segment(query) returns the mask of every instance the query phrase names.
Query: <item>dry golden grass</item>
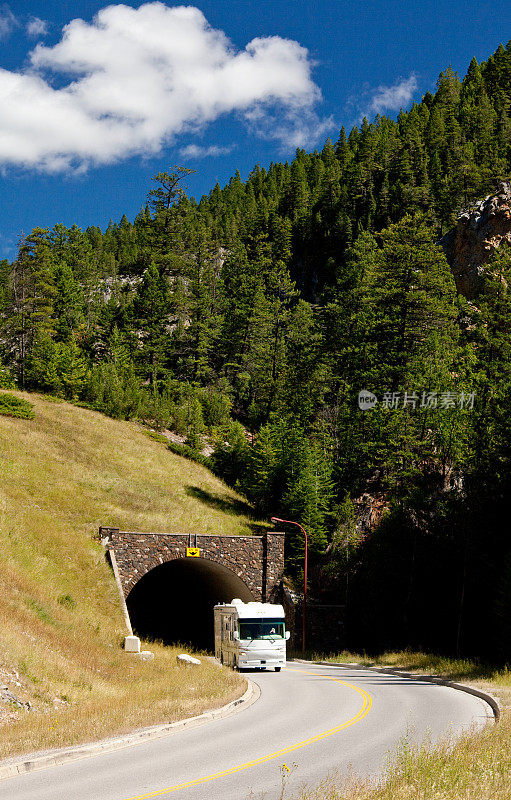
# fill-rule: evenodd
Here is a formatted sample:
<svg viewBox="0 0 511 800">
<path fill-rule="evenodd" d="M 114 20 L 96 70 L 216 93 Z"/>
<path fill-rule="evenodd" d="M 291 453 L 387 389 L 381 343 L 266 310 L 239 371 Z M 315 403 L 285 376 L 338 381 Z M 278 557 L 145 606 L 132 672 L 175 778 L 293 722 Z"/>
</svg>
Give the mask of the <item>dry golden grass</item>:
<svg viewBox="0 0 511 800">
<path fill-rule="evenodd" d="M 72 663 L 47 650 L 50 662 L 60 661 L 61 672 L 56 681 L 52 681 L 39 649 L 29 661 L 24 677 L 40 686 L 42 698 L 47 700 L 47 707 L 38 711 L 22 712 L 0 727 L 0 755 L 6 757 L 36 750 L 71 745 L 129 732 L 137 728 L 173 721 L 199 714 L 205 710 L 218 707 L 240 696 L 247 685 L 239 675 L 207 658 L 203 659 L 200 667 L 178 667 L 174 658 L 178 650 L 151 643 L 151 650 L 156 654 L 153 662 L 143 662 L 116 649 L 104 654 Z M 64 688 L 71 692 L 64 702 L 50 702 L 51 694 Z"/>
<path fill-rule="evenodd" d="M 328 657 L 333 661 L 358 663 L 375 666 L 388 666 L 419 674 L 433 674 L 474 686 L 490 693 L 498 699 L 503 713 L 499 725 L 490 724 L 482 731 L 469 733 L 457 739 L 447 737 L 438 745 L 411 746 L 404 740 L 395 754 L 391 756 L 385 775 L 377 785 L 354 777 L 335 776 L 318 787 L 303 789 L 294 800 L 509 800 L 511 796 L 511 671 L 507 668 L 499 669 L 465 660 L 450 659 L 429 654 L 404 651 L 384 654 L 375 659 L 347 652 Z"/>
<path fill-rule="evenodd" d="M 375 786 L 368 781 L 335 777 L 314 789 L 305 789 L 295 796 L 295 800 L 508 800 L 511 796 L 511 719 L 507 715 L 498 726 L 490 727 L 474 735 L 466 735 L 455 743 L 446 740 L 439 746 L 411 747 L 404 741 L 392 760 L 387 772 L 379 784 Z"/>
<path fill-rule="evenodd" d="M 100 524 L 140 530 L 240 534 L 251 533 L 253 523 L 239 497 L 204 468 L 171 453 L 162 444 L 150 440 L 138 425 L 119 421 L 64 403 L 54 403 L 38 395 L 15 393 L 34 403 L 36 418 L 32 421 L 0 416 L 0 542 L 2 565 L 0 571 L 0 679 L 18 698 L 33 705 L 29 713 L 0 702 L 0 756 L 94 738 L 198 713 L 206 708 L 223 704 L 244 691 L 245 680 L 206 661 L 193 675 L 193 685 L 186 682 L 191 673 L 178 671 L 173 648 L 156 647 L 156 661 L 143 664 L 119 650 L 125 632 L 115 584 L 100 545 L 90 538 Z"/>
</svg>

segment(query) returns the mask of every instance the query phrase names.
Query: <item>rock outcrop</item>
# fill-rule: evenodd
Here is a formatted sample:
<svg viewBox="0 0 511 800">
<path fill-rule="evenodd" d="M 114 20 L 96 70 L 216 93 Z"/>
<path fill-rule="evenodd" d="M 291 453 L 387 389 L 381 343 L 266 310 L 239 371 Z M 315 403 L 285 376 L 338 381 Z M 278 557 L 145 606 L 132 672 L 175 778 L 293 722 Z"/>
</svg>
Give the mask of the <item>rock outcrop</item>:
<svg viewBox="0 0 511 800">
<path fill-rule="evenodd" d="M 379 524 L 384 513 L 388 510 L 389 506 L 388 498 L 383 492 L 374 490 L 366 492 L 354 500 L 355 510 L 355 525 L 357 533 L 362 536 L 373 531 Z"/>
<path fill-rule="evenodd" d="M 501 182 L 497 193 L 489 196 L 459 214 L 456 226 L 443 237 L 440 242 L 453 272 L 458 292 L 469 299 L 475 298 L 482 287 L 486 264 L 496 249 L 503 245 L 511 247 L 511 182 Z"/>
</svg>

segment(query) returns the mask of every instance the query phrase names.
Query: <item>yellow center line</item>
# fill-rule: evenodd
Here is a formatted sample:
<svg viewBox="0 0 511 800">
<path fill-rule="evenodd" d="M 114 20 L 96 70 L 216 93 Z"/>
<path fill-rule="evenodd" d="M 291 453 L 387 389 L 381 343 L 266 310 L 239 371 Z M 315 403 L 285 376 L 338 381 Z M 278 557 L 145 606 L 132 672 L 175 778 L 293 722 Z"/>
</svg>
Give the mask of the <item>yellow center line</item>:
<svg viewBox="0 0 511 800">
<path fill-rule="evenodd" d="M 304 670 L 291 669 L 286 671 L 300 672 L 304 674 L 320 677 L 337 682 L 357 692 L 363 699 L 362 707 L 356 715 L 342 724 L 307 739 L 243 764 L 200 778 L 194 779 L 187 782 L 126 799 L 127 800 L 147 800 L 169 794 L 178 790 L 192 787 L 227 776 L 280 757 L 294 751 L 305 747 L 322 740 L 349 727 L 363 719 L 368 713 L 372 704 L 372 698 L 368 693 L 356 686 L 334 677 Z"/>
</svg>

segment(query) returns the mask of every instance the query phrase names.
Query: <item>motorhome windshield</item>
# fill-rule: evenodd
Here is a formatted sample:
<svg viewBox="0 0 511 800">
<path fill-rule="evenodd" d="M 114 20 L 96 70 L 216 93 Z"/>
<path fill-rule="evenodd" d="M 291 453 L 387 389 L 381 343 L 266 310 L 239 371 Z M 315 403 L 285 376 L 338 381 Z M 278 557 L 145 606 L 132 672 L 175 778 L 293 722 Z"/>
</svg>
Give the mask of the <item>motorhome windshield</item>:
<svg viewBox="0 0 511 800">
<path fill-rule="evenodd" d="M 248 619 L 239 620 L 239 633 L 240 639 L 245 640 L 264 639 L 268 640 L 281 639 L 285 639 L 285 624 L 283 619 L 266 619 L 262 620 L 256 619 L 252 620 Z"/>
</svg>

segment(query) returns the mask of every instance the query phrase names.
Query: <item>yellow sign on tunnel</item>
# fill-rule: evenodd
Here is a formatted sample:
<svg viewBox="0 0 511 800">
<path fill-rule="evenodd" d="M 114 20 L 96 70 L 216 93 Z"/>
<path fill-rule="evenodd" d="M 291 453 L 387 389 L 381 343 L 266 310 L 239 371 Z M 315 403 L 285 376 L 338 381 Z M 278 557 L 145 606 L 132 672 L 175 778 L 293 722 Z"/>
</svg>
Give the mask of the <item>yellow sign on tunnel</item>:
<svg viewBox="0 0 511 800">
<path fill-rule="evenodd" d="M 189 557 L 199 557 L 200 555 L 200 548 L 196 547 L 187 547 L 186 550 L 186 556 Z"/>
</svg>

